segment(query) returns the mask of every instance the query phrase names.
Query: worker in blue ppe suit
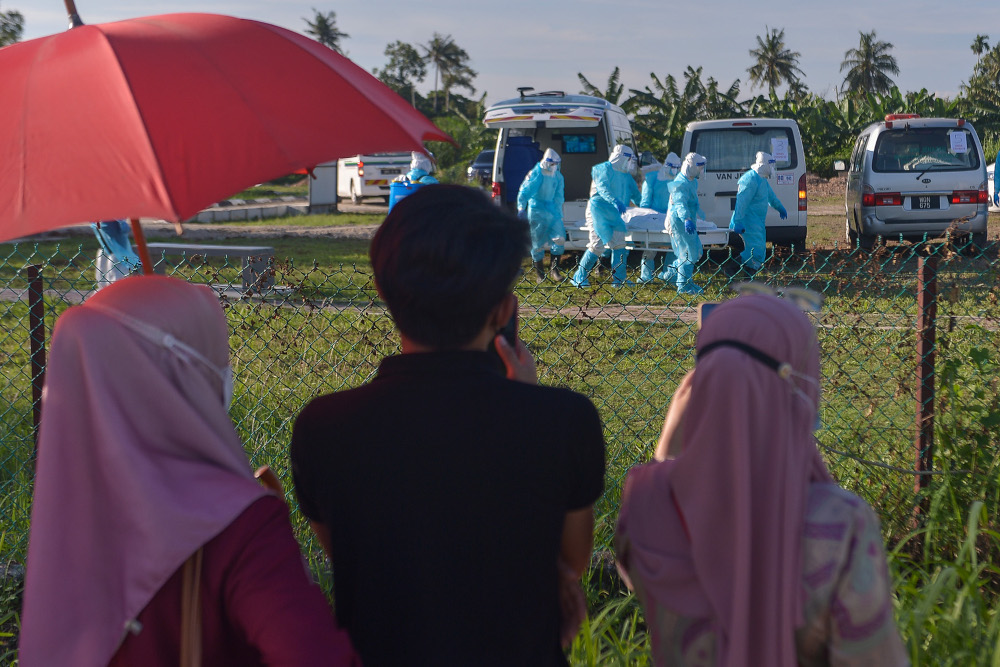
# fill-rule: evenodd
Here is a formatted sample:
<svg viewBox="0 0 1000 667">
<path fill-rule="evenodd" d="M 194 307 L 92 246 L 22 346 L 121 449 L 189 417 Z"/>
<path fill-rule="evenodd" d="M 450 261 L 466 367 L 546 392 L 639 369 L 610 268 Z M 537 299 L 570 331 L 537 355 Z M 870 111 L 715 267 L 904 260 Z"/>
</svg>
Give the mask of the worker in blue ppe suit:
<svg viewBox="0 0 1000 667">
<path fill-rule="evenodd" d="M 545 151 L 540 162 L 531 169 L 520 186 L 517 197 L 518 216 L 528 221 L 531 240 L 531 255 L 537 283 L 546 280 L 543 265 L 546 244 L 550 246 L 551 258 L 549 276 L 556 281 L 562 281 L 564 277 L 558 269 L 564 250 L 566 234 L 563 222 L 564 179 L 559 170 L 561 159 L 557 152 L 550 148 Z"/>
<path fill-rule="evenodd" d="M 427 155 L 417 152 L 412 152 L 411 157 L 410 169 L 406 176 L 411 183 L 418 183 L 422 185 L 435 184 L 439 181 L 429 173 L 433 170 L 433 163 Z"/>
<path fill-rule="evenodd" d="M 739 179 L 734 212 L 728 229 L 742 236 L 745 247 L 740 256 L 744 268 L 752 273 L 760 269 L 765 258 L 766 246 L 766 233 L 765 222 L 768 205 L 776 210 L 782 220 L 787 219 L 787 211 L 775 194 L 768 181 L 774 170 L 775 160 L 770 154 L 758 151 L 754 165 Z"/>
<path fill-rule="evenodd" d="M 1000 155 L 999 153 L 996 161 L 995 161 L 993 174 L 994 184 L 994 191 L 993 202 L 995 206 L 1000 206 L 1000 188 L 997 187 L 998 182 L 1000 167 Z"/>
<path fill-rule="evenodd" d="M 698 180 L 706 164 L 706 159 L 699 154 L 689 153 L 682 162 L 681 171 L 669 185 L 670 195 L 667 214 L 668 231 L 671 237 L 671 243 L 676 259 L 663 275 L 664 280 L 675 279 L 678 292 L 685 294 L 701 294 L 705 291 L 692 280 L 695 264 L 701 259 L 703 248 L 697 232 L 697 221 L 705 218 L 697 197 Z"/>
<path fill-rule="evenodd" d="M 642 188 L 640 207 L 649 208 L 661 213 L 667 213 L 670 195 L 669 186 L 680 171 L 681 165 L 681 158 L 675 153 L 671 152 L 659 168 L 646 174 Z M 654 266 L 655 251 L 647 250 L 643 252 L 639 283 L 649 283 L 655 279 Z M 672 252 L 665 252 L 662 265 L 665 269 L 676 260 Z"/>
<path fill-rule="evenodd" d="M 626 264 L 628 251 L 625 247 L 626 226 L 622 216 L 629 204 L 640 201 L 639 189 L 632 175 L 637 170 L 637 160 L 633 149 L 624 145 L 616 145 L 608 161 L 595 165 L 592 169 L 592 182 L 585 216 L 589 232 L 589 242 L 579 266 L 570 281 L 574 286 L 581 287 L 589 286 L 588 275 L 598 261 L 605 245 L 611 249 L 613 286 L 633 284 L 626 280 Z"/>
<path fill-rule="evenodd" d="M 98 289 L 138 271 L 141 265 L 140 258 L 133 249 L 129 239 L 129 226 L 126 220 L 108 220 L 90 224 L 99 243 L 95 265 L 95 277 Z"/>
</svg>

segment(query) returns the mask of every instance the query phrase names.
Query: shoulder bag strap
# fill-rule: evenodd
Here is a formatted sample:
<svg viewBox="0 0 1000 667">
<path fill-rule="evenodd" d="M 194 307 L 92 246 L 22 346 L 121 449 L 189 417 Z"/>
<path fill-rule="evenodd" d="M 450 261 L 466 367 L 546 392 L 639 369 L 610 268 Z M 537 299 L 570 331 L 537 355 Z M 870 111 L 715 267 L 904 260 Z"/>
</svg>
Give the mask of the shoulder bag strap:
<svg viewBox="0 0 1000 667">
<path fill-rule="evenodd" d="M 180 667 L 201 667 L 202 655 L 202 632 L 200 595 L 199 590 L 202 570 L 203 554 L 203 549 L 199 548 L 183 565 L 182 578 L 182 583 L 180 657 Z"/>
</svg>

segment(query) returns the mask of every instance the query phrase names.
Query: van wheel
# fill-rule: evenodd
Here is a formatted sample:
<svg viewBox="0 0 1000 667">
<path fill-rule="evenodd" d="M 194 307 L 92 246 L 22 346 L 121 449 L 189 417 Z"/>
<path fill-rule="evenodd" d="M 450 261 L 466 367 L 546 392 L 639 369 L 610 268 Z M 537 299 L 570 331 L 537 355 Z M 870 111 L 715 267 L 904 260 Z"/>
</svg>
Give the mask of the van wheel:
<svg viewBox="0 0 1000 667">
<path fill-rule="evenodd" d="M 355 189 L 353 180 L 350 184 L 350 197 L 353 204 L 358 205 L 362 204 L 362 199 Z"/>
<path fill-rule="evenodd" d="M 878 245 L 879 246 L 884 245 L 884 240 L 880 237 L 874 237 L 869 235 L 861 234 L 857 236 L 859 246 L 862 250 L 871 251 Z"/>
<path fill-rule="evenodd" d="M 845 225 L 846 230 L 845 235 L 850 248 L 852 250 L 857 247 L 858 243 L 858 235 L 851 225 L 848 218 Z"/>
<path fill-rule="evenodd" d="M 980 251 L 984 250 L 987 244 L 987 232 L 975 232 L 971 234 L 971 242 L 975 249 Z"/>
</svg>

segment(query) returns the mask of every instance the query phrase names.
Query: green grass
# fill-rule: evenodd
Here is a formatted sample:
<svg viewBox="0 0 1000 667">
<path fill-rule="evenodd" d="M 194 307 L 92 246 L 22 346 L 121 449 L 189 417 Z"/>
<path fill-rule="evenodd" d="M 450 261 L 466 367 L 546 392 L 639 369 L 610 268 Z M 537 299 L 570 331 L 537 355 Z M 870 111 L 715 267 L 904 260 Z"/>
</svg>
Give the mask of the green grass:
<svg viewBox="0 0 1000 667">
<path fill-rule="evenodd" d="M 777 284 L 804 284 L 823 291 L 828 297 L 818 324 L 823 356 L 824 386 L 820 443 L 838 481 L 876 506 L 893 553 L 893 570 L 900 593 L 897 609 L 905 639 L 925 656 L 943 659 L 977 613 L 976 640 L 997 643 L 996 597 L 999 590 L 996 570 L 964 547 L 970 530 L 966 517 L 975 502 L 984 502 L 976 528 L 976 554 L 997 553 L 997 473 L 989 461 L 979 462 L 976 475 L 934 478 L 930 520 L 915 536 L 911 517 L 921 498 L 913 494 L 913 477 L 867 463 L 872 461 L 909 471 L 913 466 L 916 254 L 904 246 L 871 254 L 819 251 L 773 260 L 757 278 Z M 367 240 L 254 239 L 275 248 L 276 283 L 295 288 L 276 302 L 241 300 L 226 304 L 237 384 L 232 413 L 253 465 L 270 464 L 283 480 L 294 508 L 287 454 L 292 419 L 312 396 L 362 384 L 372 376 L 381 358 L 398 350 L 391 322 L 376 299 L 367 258 Z M 590 396 L 602 415 L 608 447 L 607 491 L 597 506 L 596 545 L 607 550 L 611 544 L 623 476 L 630 467 L 651 457 L 669 398 L 683 374 L 692 367 L 697 302 L 731 297 L 720 266 L 711 258 L 702 264 L 696 279 L 707 286 L 705 298 L 686 297 L 661 284 L 615 289 L 594 274 L 590 290 L 523 279 L 517 288 L 521 306 L 521 335 L 536 357 L 542 383 L 569 387 Z M 997 396 L 995 359 L 1000 359 L 995 335 L 1000 291 L 995 259 L 966 257 L 944 249 L 939 278 L 938 369 L 957 364 L 947 415 L 940 418 L 938 466 L 957 468 L 969 465 L 969 438 L 987 433 Z M 0 381 L 6 411 L 0 427 L 0 508 L 7 532 L 0 550 L 1 559 L 23 562 L 30 509 L 32 448 L 25 303 L 0 302 Z M 591 590 L 592 619 L 573 649 L 574 664 L 644 664 L 647 638 L 634 599 L 620 591 L 603 591 Z M 23 265 L 41 263 L 47 289 L 87 291 L 93 287 L 91 261 L 97 243 L 86 237 L 81 241 L 0 246 L 0 282 L 24 288 Z M 176 274 L 198 282 L 238 282 L 238 267 L 192 259 L 175 267 Z M 293 511 L 296 532 L 315 571 L 325 573 L 323 559 L 300 515 Z M 15 617 L 17 602 L 0 600 L 0 633 Z M 48 330 L 66 302 L 54 297 L 46 300 Z M 905 615 L 922 604 L 930 611 L 912 619 Z M 975 368 L 968 359 L 986 357 Z M 946 597 L 965 589 L 963 598 Z"/>
</svg>

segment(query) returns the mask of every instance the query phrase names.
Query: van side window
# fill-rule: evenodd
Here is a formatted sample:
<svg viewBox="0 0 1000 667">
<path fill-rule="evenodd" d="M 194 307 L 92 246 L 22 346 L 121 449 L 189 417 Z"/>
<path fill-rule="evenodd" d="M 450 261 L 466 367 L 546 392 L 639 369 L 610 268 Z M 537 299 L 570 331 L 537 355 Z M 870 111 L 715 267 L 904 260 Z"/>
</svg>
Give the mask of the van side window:
<svg viewBox="0 0 1000 667">
<path fill-rule="evenodd" d="M 850 171 L 857 172 L 861 170 L 863 166 L 865 151 L 869 135 L 865 134 L 858 139 L 853 152 L 851 160 Z"/>
</svg>

